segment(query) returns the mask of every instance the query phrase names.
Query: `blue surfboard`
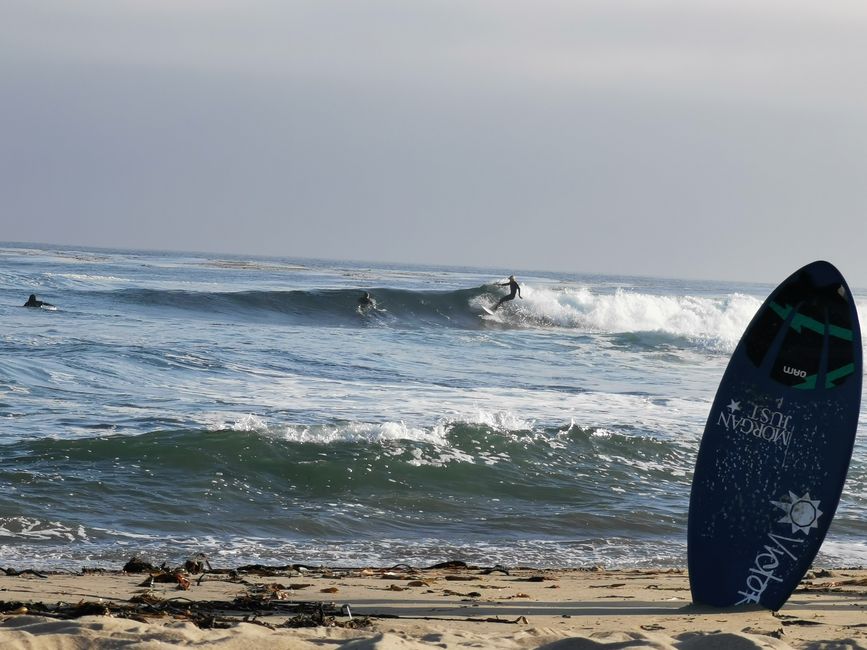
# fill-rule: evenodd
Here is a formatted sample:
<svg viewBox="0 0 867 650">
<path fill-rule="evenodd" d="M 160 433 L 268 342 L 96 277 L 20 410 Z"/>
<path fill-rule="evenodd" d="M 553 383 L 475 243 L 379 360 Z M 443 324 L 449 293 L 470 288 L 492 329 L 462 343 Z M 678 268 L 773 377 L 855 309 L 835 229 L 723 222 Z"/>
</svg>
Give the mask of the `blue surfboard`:
<svg viewBox="0 0 867 650">
<path fill-rule="evenodd" d="M 716 394 L 701 442 L 691 491 L 688 526 L 688 569 L 693 602 L 712 606 L 759 605 L 775 611 L 782 607 L 811 564 L 825 536 L 838 505 L 852 453 L 859 414 L 863 373 L 860 329 L 855 304 L 844 279 L 833 265 L 819 260 L 797 271 L 772 292 L 753 318 L 733 354 Z"/>
</svg>

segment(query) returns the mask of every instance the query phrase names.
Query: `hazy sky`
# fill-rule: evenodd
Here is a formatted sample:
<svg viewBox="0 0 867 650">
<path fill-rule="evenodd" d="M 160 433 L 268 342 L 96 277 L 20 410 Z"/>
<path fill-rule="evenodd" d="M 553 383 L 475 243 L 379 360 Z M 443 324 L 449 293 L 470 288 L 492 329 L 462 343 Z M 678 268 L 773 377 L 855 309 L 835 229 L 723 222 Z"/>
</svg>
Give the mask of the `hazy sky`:
<svg viewBox="0 0 867 650">
<path fill-rule="evenodd" d="M 822 257 L 835 263 L 854 285 L 867 288 L 867 6 L 863 1 L 741 0 L 489 0 L 310 0 L 0 0 L 0 240 L 609 273 L 778 281 L 802 264 Z"/>
</svg>

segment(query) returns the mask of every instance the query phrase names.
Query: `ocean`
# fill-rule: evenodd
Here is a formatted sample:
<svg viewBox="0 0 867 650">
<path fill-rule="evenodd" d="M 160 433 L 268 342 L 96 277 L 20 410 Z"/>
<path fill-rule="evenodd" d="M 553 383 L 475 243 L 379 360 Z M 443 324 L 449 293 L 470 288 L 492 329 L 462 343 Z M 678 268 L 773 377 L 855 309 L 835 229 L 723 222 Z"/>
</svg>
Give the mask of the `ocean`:
<svg viewBox="0 0 867 650">
<path fill-rule="evenodd" d="M 553 567 L 684 567 L 690 483 L 700 438 L 720 377 L 741 334 L 772 285 L 490 269 L 452 268 L 187 253 L 93 249 L 7 243 L 0 245 L 0 558 L 3 567 L 57 569 L 118 568 L 134 555 L 175 564 L 203 552 L 215 568 L 247 564 L 416 565 L 455 559 L 482 565 Z M 842 500 L 817 562 L 835 566 L 867 565 L 867 444 L 863 430 L 858 437 Z M 491 316 L 483 311 L 507 291 L 497 285 L 515 272 L 523 294 Z M 22 309 L 31 292 L 54 308 Z M 361 292 L 371 292 L 377 309 L 359 311 Z M 860 313 L 865 314 L 867 291 L 855 290 Z"/>
</svg>

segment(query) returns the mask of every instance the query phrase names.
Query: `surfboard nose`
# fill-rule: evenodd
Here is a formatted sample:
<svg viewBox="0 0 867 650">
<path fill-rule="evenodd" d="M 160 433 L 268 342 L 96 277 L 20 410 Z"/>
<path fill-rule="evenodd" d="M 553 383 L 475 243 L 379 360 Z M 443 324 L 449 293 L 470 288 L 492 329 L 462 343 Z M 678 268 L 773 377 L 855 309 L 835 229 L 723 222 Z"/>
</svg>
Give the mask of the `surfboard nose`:
<svg viewBox="0 0 867 650">
<path fill-rule="evenodd" d="M 839 270 L 832 264 L 824 260 L 818 260 L 805 266 L 801 269 L 796 274 L 801 272 L 809 274 L 815 286 L 819 287 L 843 282 L 842 276 Z"/>
</svg>

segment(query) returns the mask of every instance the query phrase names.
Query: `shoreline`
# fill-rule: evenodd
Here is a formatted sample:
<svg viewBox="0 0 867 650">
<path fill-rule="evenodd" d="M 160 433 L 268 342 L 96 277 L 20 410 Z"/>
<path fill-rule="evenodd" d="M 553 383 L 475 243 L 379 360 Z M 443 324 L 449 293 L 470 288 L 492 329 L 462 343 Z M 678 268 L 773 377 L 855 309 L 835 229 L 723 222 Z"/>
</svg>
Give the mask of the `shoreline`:
<svg viewBox="0 0 867 650">
<path fill-rule="evenodd" d="M 53 648 L 180 647 L 202 643 L 230 649 L 248 647 L 289 648 L 548 648 L 641 647 L 664 648 L 802 648 L 843 647 L 867 650 L 867 568 L 811 570 L 779 613 L 758 608 L 716 609 L 692 605 L 685 569 L 582 569 L 484 568 L 448 563 L 424 569 L 400 565 L 388 568 L 346 568 L 250 565 L 229 570 L 208 570 L 205 564 L 188 563 L 187 569 L 162 569 L 145 564 L 127 566 L 131 571 L 92 569 L 80 573 L 24 571 L 0 576 L 0 648 Z"/>
</svg>

